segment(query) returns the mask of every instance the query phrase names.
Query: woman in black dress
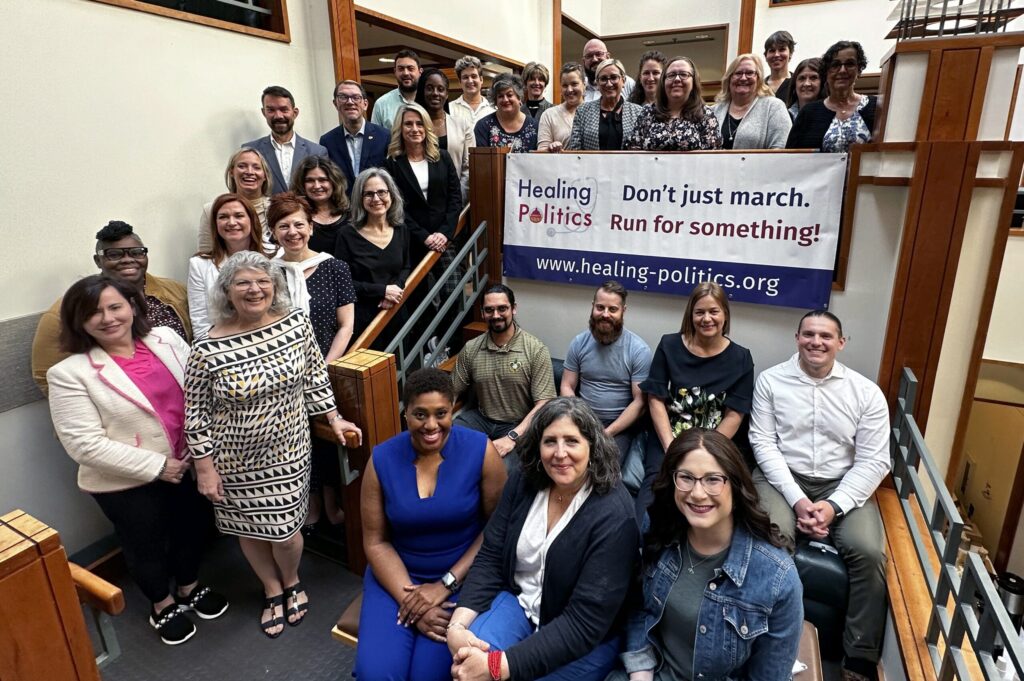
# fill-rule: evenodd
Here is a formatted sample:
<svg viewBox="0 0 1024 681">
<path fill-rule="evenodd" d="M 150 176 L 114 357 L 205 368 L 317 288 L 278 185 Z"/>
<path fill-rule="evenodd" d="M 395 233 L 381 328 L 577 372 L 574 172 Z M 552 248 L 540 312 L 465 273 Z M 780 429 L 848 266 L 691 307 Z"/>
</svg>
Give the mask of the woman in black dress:
<svg viewBox="0 0 1024 681">
<path fill-rule="evenodd" d="M 648 395 L 653 431 L 649 437 L 645 465 L 645 479 L 637 498 L 638 511 L 645 510 L 652 498 L 651 485 L 669 445 L 681 432 L 694 428 L 714 429 L 731 438 L 750 462 L 749 444 L 747 439 L 748 417 L 752 401 L 754 381 L 754 367 L 751 352 L 728 338 L 730 323 L 729 301 L 722 288 L 714 282 L 703 282 L 694 288 L 689 299 L 680 332 L 664 335 L 656 350 L 648 378 L 639 388 Z"/>
<path fill-rule="evenodd" d="M 352 225 L 343 227 L 338 236 L 336 255 L 349 264 L 357 296 L 353 337 L 357 339 L 380 311 L 392 308 L 403 300 L 406 280 L 411 271 L 409 253 L 410 245 L 409 234 L 404 223 L 404 201 L 391 175 L 381 168 L 369 168 L 360 173 L 353 185 Z M 404 323 L 408 315 L 404 306 L 370 347 L 374 349 L 383 349 Z"/>
<path fill-rule="evenodd" d="M 308 156 L 299 163 L 293 172 L 291 191 L 306 199 L 313 209 L 312 222 L 313 232 L 309 242 L 309 248 L 313 251 L 335 255 L 337 235 L 343 226 L 349 223 L 349 212 L 350 206 L 347 182 L 340 168 L 326 156 Z"/>
</svg>

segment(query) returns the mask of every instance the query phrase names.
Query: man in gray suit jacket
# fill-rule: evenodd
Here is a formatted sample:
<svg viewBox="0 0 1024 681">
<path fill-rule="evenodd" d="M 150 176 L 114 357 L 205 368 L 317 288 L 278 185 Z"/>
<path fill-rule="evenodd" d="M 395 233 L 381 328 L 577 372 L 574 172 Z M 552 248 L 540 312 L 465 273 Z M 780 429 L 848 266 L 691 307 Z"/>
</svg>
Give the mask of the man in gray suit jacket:
<svg viewBox="0 0 1024 681">
<path fill-rule="evenodd" d="M 288 191 L 290 183 L 292 168 L 298 165 L 304 158 L 315 155 L 328 156 L 327 150 L 322 146 L 312 141 L 302 138 L 292 130 L 299 113 L 292 95 L 287 89 L 279 86 L 269 86 L 263 91 L 261 101 L 261 111 L 271 131 L 270 135 L 243 144 L 242 147 L 255 149 L 262 154 L 271 170 L 272 178 L 272 194 Z"/>
</svg>

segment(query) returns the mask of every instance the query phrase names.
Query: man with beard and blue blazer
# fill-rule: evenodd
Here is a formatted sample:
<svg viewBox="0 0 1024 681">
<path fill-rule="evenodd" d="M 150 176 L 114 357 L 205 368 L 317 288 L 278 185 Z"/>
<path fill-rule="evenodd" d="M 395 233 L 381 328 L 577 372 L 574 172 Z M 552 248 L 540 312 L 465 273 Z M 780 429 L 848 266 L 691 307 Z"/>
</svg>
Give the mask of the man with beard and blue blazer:
<svg viewBox="0 0 1024 681">
<path fill-rule="evenodd" d="M 270 135 L 243 144 L 242 147 L 255 149 L 263 155 L 271 171 L 273 185 L 271 190 L 274 194 L 289 190 L 292 170 L 306 157 L 316 155 L 327 156 L 327 150 L 319 144 L 303 138 L 293 131 L 294 123 L 299 113 L 292 95 L 287 89 L 279 86 L 270 86 L 263 91 L 261 99 L 261 111 L 271 131 Z"/>
</svg>

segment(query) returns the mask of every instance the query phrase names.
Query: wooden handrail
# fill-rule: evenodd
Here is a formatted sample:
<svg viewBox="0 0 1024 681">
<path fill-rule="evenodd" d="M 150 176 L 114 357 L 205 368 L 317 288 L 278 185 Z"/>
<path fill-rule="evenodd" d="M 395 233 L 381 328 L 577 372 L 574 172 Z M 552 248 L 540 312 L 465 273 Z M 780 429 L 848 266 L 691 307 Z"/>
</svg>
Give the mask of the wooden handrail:
<svg viewBox="0 0 1024 681">
<path fill-rule="evenodd" d="M 381 310 L 358 338 L 350 345 L 348 352 L 365 349 L 372 344 L 411 297 L 410 295 L 427 275 L 440 258 L 441 254 L 435 251 L 429 251 L 418 264 L 407 279 L 401 302 L 387 310 Z M 452 240 L 464 230 L 467 221 L 470 204 L 467 203 L 460 214 Z"/>
<path fill-rule="evenodd" d="M 67 562 L 80 601 L 95 609 L 110 615 L 117 615 L 124 611 L 125 607 L 124 595 L 121 589 L 73 562 Z"/>
</svg>

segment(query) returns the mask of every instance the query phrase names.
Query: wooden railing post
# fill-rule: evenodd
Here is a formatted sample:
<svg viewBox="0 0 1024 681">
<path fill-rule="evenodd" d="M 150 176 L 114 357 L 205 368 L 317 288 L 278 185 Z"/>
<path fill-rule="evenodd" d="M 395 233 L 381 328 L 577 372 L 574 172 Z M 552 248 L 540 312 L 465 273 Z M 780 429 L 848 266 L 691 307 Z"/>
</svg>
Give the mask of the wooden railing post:
<svg viewBox="0 0 1024 681">
<path fill-rule="evenodd" d="M 340 448 L 346 539 L 349 569 L 361 575 L 366 566 L 366 558 L 363 550 L 360 507 L 362 476 L 374 446 L 399 433 L 401 429 L 398 411 L 397 377 L 395 355 L 369 350 L 360 350 L 349 354 L 328 365 L 328 371 L 340 414 L 361 428 L 364 438 L 360 446 Z"/>
<path fill-rule="evenodd" d="M 503 271 L 502 256 L 505 183 L 505 163 L 508 152 L 508 148 L 475 147 L 471 149 L 470 166 L 470 201 L 473 207 L 473 219 L 476 226 L 483 221 L 487 222 L 488 248 L 487 267 L 486 271 L 491 284 L 501 283 Z"/>
</svg>

